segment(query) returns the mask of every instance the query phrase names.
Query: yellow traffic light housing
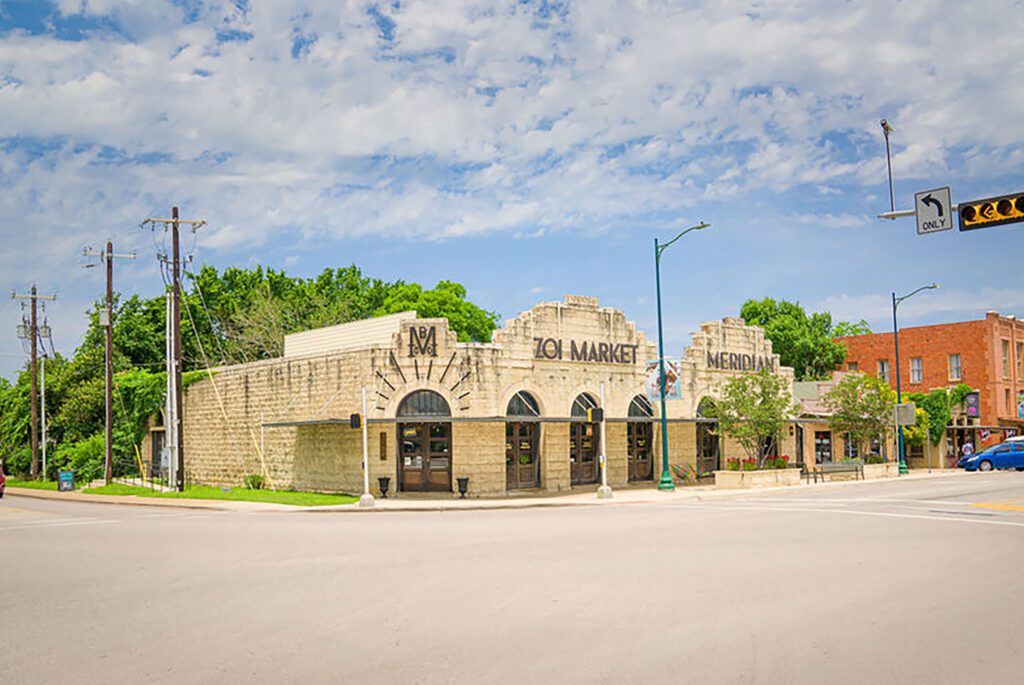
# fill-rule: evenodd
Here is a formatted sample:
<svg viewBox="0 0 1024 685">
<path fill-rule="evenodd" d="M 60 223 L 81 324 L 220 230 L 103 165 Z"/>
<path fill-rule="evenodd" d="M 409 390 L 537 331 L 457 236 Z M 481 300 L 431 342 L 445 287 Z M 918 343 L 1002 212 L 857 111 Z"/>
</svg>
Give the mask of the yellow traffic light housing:
<svg viewBox="0 0 1024 685">
<path fill-rule="evenodd" d="M 960 231 L 964 231 L 1019 222 L 1024 222 L 1024 192 L 1015 194 L 959 203 L 958 210 L 960 217 Z"/>
</svg>

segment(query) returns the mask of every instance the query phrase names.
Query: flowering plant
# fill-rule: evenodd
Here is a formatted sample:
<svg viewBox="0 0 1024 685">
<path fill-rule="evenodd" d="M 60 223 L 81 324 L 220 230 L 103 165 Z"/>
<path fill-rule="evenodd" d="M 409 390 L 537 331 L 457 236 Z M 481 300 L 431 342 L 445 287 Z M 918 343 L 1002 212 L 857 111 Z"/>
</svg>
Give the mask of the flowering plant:
<svg viewBox="0 0 1024 685">
<path fill-rule="evenodd" d="M 770 457 L 765 460 L 765 468 L 770 469 L 784 469 L 789 467 L 789 461 L 790 457 L 787 455 L 783 455 L 779 457 Z"/>
<path fill-rule="evenodd" d="M 750 457 L 752 458 L 746 458 L 742 460 L 741 465 L 743 471 L 753 471 L 758 469 L 758 463 L 756 458 Z"/>
<path fill-rule="evenodd" d="M 730 471 L 740 471 L 740 459 L 735 457 L 727 459 L 726 469 Z"/>
</svg>

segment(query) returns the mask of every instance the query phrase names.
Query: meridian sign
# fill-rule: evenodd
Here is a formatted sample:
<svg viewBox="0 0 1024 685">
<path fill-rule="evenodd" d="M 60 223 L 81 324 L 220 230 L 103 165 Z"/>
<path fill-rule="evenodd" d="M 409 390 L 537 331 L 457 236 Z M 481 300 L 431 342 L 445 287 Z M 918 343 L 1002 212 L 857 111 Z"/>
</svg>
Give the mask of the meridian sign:
<svg viewBox="0 0 1024 685">
<path fill-rule="evenodd" d="M 706 358 L 706 364 L 708 369 L 746 371 L 758 371 L 764 368 L 775 371 L 775 363 L 772 357 L 749 354 L 724 352 L 714 353 L 708 351 Z"/>
</svg>

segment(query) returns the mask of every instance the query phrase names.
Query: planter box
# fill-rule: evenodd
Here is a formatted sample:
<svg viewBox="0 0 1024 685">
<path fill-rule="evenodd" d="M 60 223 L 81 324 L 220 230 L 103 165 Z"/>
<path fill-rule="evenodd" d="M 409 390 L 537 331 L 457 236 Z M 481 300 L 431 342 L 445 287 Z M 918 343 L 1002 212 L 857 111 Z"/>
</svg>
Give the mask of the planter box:
<svg viewBox="0 0 1024 685">
<path fill-rule="evenodd" d="M 864 464 L 863 471 L 865 480 L 870 479 L 893 478 L 898 477 L 899 473 L 899 466 L 897 462 L 887 462 L 889 463 L 869 464 Z"/>
<path fill-rule="evenodd" d="M 801 471 L 797 467 L 787 469 L 774 469 L 751 471 L 732 471 L 726 470 L 714 472 L 716 489 L 741 489 L 799 485 Z"/>
</svg>

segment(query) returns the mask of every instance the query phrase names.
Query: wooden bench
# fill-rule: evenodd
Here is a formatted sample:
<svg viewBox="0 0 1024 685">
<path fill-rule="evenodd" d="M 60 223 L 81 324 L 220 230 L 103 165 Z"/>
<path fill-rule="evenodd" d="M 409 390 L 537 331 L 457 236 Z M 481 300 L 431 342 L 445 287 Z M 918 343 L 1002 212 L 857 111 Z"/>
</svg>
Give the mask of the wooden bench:
<svg viewBox="0 0 1024 685">
<path fill-rule="evenodd" d="M 864 462 L 861 460 L 849 460 L 839 462 L 822 464 L 813 469 L 814 482 L 817 483 L 819 476 L 824 483 L 827 475 L 853 473 L 855 479 L 864 480 Z"/>
</svg>

